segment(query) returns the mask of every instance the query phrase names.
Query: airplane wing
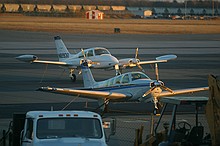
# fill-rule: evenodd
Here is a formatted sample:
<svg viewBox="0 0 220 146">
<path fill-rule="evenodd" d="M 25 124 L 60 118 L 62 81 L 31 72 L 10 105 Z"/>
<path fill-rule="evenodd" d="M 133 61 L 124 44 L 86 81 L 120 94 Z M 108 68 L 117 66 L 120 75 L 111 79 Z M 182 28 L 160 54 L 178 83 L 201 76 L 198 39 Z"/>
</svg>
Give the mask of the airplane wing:
<svg viewBox="0 0 220 146">
<path fill-rule="evenodd" d="M 55 61 L 49 61 L 39 60 L 35 60 L 33 61 L 32 62 L 32 63 L 36 63 L 47 64 L 57 65 L 66 66 L 71 66 L 65 62 Z"/>
<path fill-rule="evenodd" d="M 138 63 L 139 65 L 146 64 L 151 64 L 156 63 L 167 62 L 167 60 L 156 60 L 154 61 L 141 61 Z"/>
<path fill-rule="evenodd" d="M 69 64 L 65 62 L 59 61 L 52 61 L 38 60 L 38 57 L 34 55 L 21 55 L 15 58 L 17 59 L 24 62 L 34 63 L 49 64 L 63 66 L 73 66 L 73 64 Z"/>
<path fill-rule="evenodd" d="M 196 92 L 205 91 L 209 90 L 209 87 L 201 87 L 197 88 L 190 88 L 186 89 L 172 90 L 174 92 L 164 91 L 161 93 L 160 93 L 158 97 L 171 96 L 182 94 L 192 93 Z"/>
<path fill-rule="evenodd" d="M 114 99 L 128 98 L 133 96 L 130 94 L 117 93 L 113 92 L 102 91 L 86 90 L 78 89 L 62 88 L 43 87 L 41 87 L 37 90 L 40 91 L 49 92 L 54 93 L 68 95 L 73 95 L 83 97 L 94 99 L 103 99 L 107 98 L 111 100 L 111 99 L 116 100 Z"/>
<path fill-rule="evenodd" d="M 177 58 L 177 56 L 175 55 L 162 55 L 164 56 L 160 56 L 155 59 L 157 60 L 151 61 L 141 61 L 138 63 L 139 65 L 146 64 L 151 64 L 156 63 L 167 62 L 169 60 L 173 60 Z"/>
</svg>

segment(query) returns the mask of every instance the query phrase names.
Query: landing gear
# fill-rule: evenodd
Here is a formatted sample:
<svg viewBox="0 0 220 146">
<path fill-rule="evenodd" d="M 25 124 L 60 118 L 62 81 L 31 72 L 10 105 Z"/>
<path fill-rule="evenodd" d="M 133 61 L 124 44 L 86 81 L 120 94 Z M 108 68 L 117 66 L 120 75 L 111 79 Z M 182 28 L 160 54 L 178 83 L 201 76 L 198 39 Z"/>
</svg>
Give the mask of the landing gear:
<svg viewBox="0 0 220 146">
<path fill-rule="evenodd" d="M 75 74 L 71 74 L 70 77 L 70 78 L 74 83 L 76 80 L 76 75 Z"/>
<path fill-rule="evenodd" d="M 115 65 L 116 76 L 121 75 L 121 69 L 120 69 L 118 64 Z"/>
<path fill-rule="evenodd" d="M 161 116 L 160 115 L 161 110 L 159 110 L 163 107 L 162 106 L 159 102 L 157 102 L 155 108 L 154 106 L 153 114 L 157 116 Z"/>
<path fill-rule="evenodd" d="M 76 81 L 76 75 L 74 73 L 74 69 L 70 69 L 70 74 L 69 75 L 70 79 L 74 82 Z"/>
<path fill-rule="evenodd" d="M 159 109 L 154 108 L 153 114 L 157 116 L 161 115 L 160 114 L 160 113 Z"/>
</svg>

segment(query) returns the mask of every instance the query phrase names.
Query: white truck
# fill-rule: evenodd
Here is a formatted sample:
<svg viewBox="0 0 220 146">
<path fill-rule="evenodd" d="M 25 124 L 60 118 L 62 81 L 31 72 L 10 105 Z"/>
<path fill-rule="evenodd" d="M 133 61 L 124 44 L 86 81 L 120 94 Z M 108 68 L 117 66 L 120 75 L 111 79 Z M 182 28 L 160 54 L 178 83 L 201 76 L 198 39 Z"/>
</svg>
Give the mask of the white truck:
<svg viewBox="0 0 220 146">
<path fill-rule="evenodd" d="M 26 113 L 26 116 L 24 128 L 21 133 L 21 146 L 106 146 L 106 136 L 103 127 L 112 129 L 111 130 L 111 136 L 115 131 L 115 123 L 114 119 L 109 122 L 103 122 L 100 115 L 96 113 L 88 111 L 31 111 Z M 103 123 L 105 123 L 104 127 Z"/>
</svg>

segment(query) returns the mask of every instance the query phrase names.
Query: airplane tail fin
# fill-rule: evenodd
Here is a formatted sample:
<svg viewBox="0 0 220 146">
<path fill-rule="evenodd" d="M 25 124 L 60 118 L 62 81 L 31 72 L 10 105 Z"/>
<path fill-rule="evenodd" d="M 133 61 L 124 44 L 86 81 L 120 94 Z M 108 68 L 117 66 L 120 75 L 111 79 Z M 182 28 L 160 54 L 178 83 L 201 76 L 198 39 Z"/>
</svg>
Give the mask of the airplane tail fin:
<svg viewBox="0 0 220 146">
<path fill-rule="evenodd" d="M 82 71 L 83 81 L 85 89 L 86 88 L 93 88 L 96 82 L 93 77 L 92 73 L 89 67 L 88 68 L 88 63 L 86 61 L 82 60 L 84 62 L 81 63 Z"/>
<path fill-rule="evenodd" d="M 65 45 L 60 36 L 55 36 L 57 37 L 54 37 L 56 47 L 59 60 L 59 61 L 63 61 L 69 58 L 71 55 Z"/>
</svg>

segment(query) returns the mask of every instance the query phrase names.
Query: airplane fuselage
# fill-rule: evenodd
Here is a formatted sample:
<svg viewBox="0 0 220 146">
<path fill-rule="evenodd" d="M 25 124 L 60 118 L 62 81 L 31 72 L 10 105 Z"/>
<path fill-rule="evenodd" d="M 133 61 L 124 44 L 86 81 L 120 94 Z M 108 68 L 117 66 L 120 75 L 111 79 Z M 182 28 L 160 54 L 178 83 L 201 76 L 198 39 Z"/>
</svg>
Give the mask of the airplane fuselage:
<svg viewBox="0 0 220 146">
<path fill-rule="evenodd" d="M 116 93 L 126 93 L 127 97 L 128 98 L 115 99 L 116 102 L 117 101 L 138 101 L 138 99 L 142 97 L 142 96 L 146 91 L 150 89 L 151 83 L 155 81 L 153 80 L 152 80 L 145 74 L 141 72 L 128 72 L 114 77 L 104 81 L 96 82 L 92 87 L 91 86 L 92 90 L 109 92 Z M 114 100 L 110 100 L 113 101 L 115 101 Z"/>
<path fill-rule="evenodd" d="M 68 67 L 70 68 L 78 68 L 75 66 L 80 66 L 82 60 L 86 59 L 85 58 L 93 63 L 90 67 L 90 68 L 103 69 L 113 68 L 115 65 L 119 63 L 118 59 L 110 54 L 110 53 L 106 48 L 98 47 L 94 47 L 96 48 L 91 48 L 84 50 L 85 54 L 85 56 L 80 52 L 76 54 L 68 56 L 69 55 L 62 55 L 58 54 L 58 56 L 62 56 L 63 58 L 63 60 L 61 61 L 65 62 L 70 65 L 72 65 Z"/>
</svg>

